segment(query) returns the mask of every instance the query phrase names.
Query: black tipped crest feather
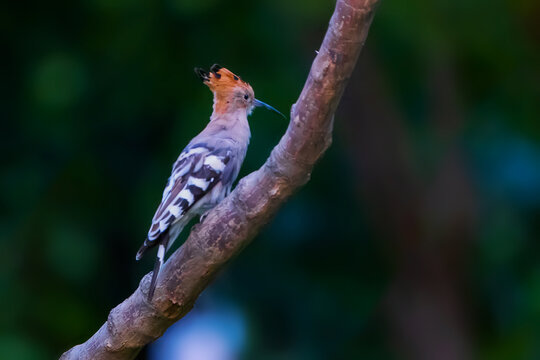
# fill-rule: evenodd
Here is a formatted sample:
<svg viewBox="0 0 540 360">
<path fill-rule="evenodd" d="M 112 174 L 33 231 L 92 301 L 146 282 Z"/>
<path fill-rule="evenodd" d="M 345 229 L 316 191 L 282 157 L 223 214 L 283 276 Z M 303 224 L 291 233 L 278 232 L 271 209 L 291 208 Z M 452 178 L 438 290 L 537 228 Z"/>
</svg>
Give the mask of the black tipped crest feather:
<svg viewBox="0 0 540 360">
<path fill-rule="evenodd" d="M 194 68 L 194 70 L 197 75 L 203 82 L 206 81 L 210 80 L 210 73 L 213 73 L 216 78 L 219 79 L 221 78 L 221 74 L 219 74 L 219 70 L 223 67 L 217 64 L 213 64 L 215 65 L 212 65 L 209 72 L 201 68 L 197 67 Z"/>
<path fill-rule="evenodd" d="M 197 67 L 195 68 L 194 69 L 195 73 L 197 74 L 200 79 L 204 82 L 209 80 L 209 72 L 201 68 Z"/>
</svg>

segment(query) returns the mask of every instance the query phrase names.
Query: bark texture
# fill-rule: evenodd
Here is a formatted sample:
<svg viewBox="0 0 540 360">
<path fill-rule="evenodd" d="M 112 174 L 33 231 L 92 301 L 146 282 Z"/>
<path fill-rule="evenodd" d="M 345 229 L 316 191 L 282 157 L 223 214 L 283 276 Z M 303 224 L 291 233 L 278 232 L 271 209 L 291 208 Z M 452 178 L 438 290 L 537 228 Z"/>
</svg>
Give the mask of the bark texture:
<svg viewBox="0 0 540 360">
<path fill-rule="evenodd" d="M 263 166 L 241 180 L 235 190 L 207 216 L 203 223 L 195 226 L 186 242 L 170 257 L 160 272 L 154 297 L 151 303 L 146 301 L 151 274 L 145 275 L 135 293 L 111 311 L 105 324 L 86 342 L 74 347 L 62 355 L 61 359 L 133 359 L 144 346 L 161 336 L 168 327 L 189 312 L 198 296 L 216 274 L 228 261 L 242 250 L 274 215 L 281 205 L 301 186 L 309 180 L 313 166 L 330 145 L 331 141 L 334 114 L 367 36 L 378 0 L 338 0 L 322 45 L 312 65 L 308 78 L 297 102 L 292 108 L 288 129 Z"/>
</svg>

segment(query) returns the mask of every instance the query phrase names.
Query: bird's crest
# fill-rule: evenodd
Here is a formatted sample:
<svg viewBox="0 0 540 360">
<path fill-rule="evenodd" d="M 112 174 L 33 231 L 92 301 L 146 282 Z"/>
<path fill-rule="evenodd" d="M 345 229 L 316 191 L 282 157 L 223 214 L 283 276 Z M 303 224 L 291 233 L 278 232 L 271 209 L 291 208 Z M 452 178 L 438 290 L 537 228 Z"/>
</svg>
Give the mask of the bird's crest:
<svg viewBox="0 0 540 360">
<path fill-rule="evenodd" d="M 253 106 L 252 102 L 248 105 L 247 101 L 249 98 L 254 99 L 254 95 L 252 87 L 238 76 L 222 66 L 215 64 L 211 67 L 209 72 L 200 68 L 195 68 L 195 72 L 203 82 L 214 93 L 214 114 L 222 114 L 238 108 L 246 108 L 250 112 Z M 245 96 L 245 101 L 234 101 Z"/>
<path fill-rule="evenodd" d="M 195 71 L 201 80 L 209 87 L 211 91 L 218 94 L 220 93 L 224 94 L 229 93 L 238 88 L 242 88 L 250 90 L 252 92 L 251 86 L 229 70 L 217 64 L 213 64 L 209 72 L 201 68 L 195 68 Z"/>
</svg>

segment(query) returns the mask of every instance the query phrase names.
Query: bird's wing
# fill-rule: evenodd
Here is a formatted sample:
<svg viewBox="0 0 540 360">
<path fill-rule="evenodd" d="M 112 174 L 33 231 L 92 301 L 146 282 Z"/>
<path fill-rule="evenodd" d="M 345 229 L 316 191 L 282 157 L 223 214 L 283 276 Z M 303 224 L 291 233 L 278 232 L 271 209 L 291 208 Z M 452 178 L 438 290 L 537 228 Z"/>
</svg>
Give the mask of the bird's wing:
<svg viewBox="0 0 540 360">
<path fill-rule="evenodd" d="M 218 182 L 222 181 L 224 176 L 229 172 L 227 168 L 231 158 L 231 151 L 227 149 L 215 149 L 204 144 L 195 144 L 186 148 L 181 154 L 173 166 L 172 173 L 164 190 L 162 200 L 153 218 L 148 234 L 147 242 L 155 241 L 165 232 L 166 232 L 171 224 L 181 217 L 213 188 Z"/>
<path fill-rule="evenodd" d="M 147 238 L 137 253 L 136 257 L 138 261 L 149 248 L 159 245 L 157 256 L 152 277 L 148 291 L 148 298 L 151 302 L 156 286 L 159 271 L 164 261 L 164 256 L 169 244 L 176 239 L 170 237 L 169 230 L 171 225 L 181 217 L 207 194 L 221 181 L 225 181 L 231 172 L 229 164 L 235 164 L 231 159 L 231 150 L 225 148 L 215 149 L 202 143 L 187 146 L 173 166 L 172 173 L 164 190 L 162 200 L 153 218 Z"/>
</svg>

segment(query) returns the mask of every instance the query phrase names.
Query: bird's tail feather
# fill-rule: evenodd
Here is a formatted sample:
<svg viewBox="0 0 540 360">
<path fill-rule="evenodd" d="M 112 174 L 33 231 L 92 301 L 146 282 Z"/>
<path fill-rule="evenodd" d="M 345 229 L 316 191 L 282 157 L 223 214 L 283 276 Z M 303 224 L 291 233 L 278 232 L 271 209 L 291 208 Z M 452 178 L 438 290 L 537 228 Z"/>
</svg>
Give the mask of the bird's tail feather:
<svg viewBox="0 0 540 360">
<path fill-rule="evenodd" d="M 156 257 L 156 261 L 154 265 L 154 270 L 152 273 L 152 279 L 150 282 L 150 286 L 148 289 L 148 301 L 150 302 L 154 296 L 154 292 L 156 289 L 157 282 L 157 278 L 159 274 L 159 270 L 163 264 L 165 260 L 165 254 L 167 247 L 170 238 L 167 232 L 159 244 L 158 248 L 158 252 Z"/>
<path fill-rule="evenodd" d="M 148 292 L 148 299 L 149 303 L 152 300 L 155 290 L 157 284 L 157 280 L 160 269 L 164 262 L 165 250 L 167 245 L 168 239 L 165 241 L 160 244 L 159 243 L 157 255 L 154 267 L 151 281 L 150 286 Z"/>
<path fill-rule="evenodd" d="M 139 261 L 143 256 L 146 252 L 147 250 L 154 246 L 155 246 L 156 242 L 154 241 L 150 241 L 147 237 L 139 249 L 136 255 L 136 260 Z"/>
</svg>

